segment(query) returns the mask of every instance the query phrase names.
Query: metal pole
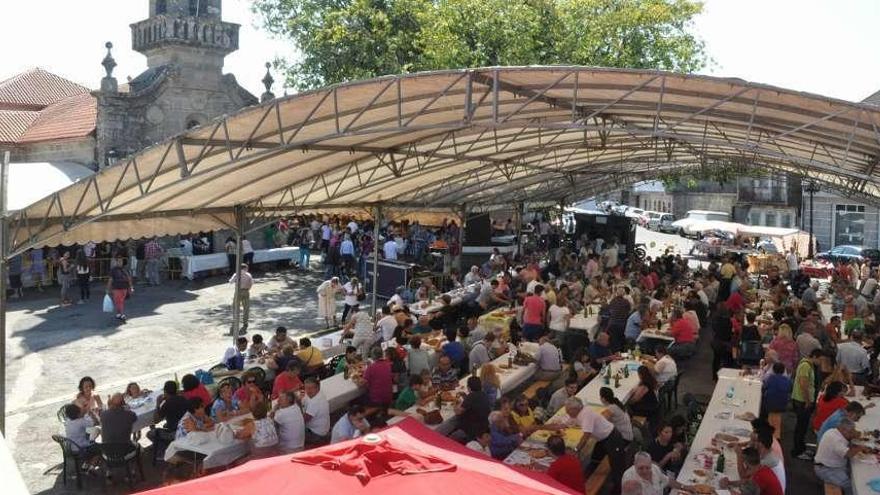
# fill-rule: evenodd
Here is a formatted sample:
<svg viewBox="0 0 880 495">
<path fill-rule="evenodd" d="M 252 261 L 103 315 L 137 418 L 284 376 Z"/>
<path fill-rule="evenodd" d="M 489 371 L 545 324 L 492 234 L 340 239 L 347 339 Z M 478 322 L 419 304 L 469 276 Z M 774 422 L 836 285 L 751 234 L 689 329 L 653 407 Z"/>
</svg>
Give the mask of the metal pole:
<svg viewBox="0 0 880 495">
<path fill-rule="evenodd" d="M 236 281 L 234 290 L 233 307 L 233 320 L 230 332 L 233 341 L 231 346 L 235 347 L 240 331 L 240 321 L 241 317 L 240 312 L 241 276 L 240 275 L 241 267 L 243 260 L 242 247 L 243 233 L 245 229 L 245 219 L 244 208 L 240 205 L 235 207 L 234 213 L 235 219 L 236 251 L 236 265 L 233 269 Z"/>
<path fill-rule="evenodd" d="M 371 306 L 372 308 L 370 317 L 376 316 L 377 307 L 378 275 L 379 231 L 379 227 L 382 215 L 382 207 L 379 205 L 374 207 L 373 212 L 374 223 L 373 230 L 373 240 L 374 244 L 373 249 L 373 261 L 372 284 Z"/>
<path fill-rule="evenodd" d="M 462 204 L 460 211 L 460 225 L 458 238 L 459 252 L 457 259 L 456 265 L 460 276 L 463 277 L 463 255 L 465 235 L 465 231 L 468 215 L 467 204 Z"/>
<path fill-rule="evenodd" d="M 7 200 L 8 172 L 10 157 L 10 151 L 5 151 L 0 162 L 0 433 L 6 436 L 5 424 L 6 406 L 5 399 L 6 391 L 6 337 L 7 271 L 7 262 L 9 239 L 8 241 Z"/>
<path fill-rule="evenodd" d="M 515 218 L 516 218 L 516 226 L 515 230 L 516 234 L 516 255 L 521 257 L 522 255 L 521 236 L 522 238 L 522 226 L 524 214 L 524 204 L 521 202 L 517 203 Z"/>
<path fill-rule="evenodd" d="M 808 256 L 811 260 L 814 255 L 814 245 L 813 222 L 814 213 L 813 204 L 813 200 L 814 192 L 815 188 L 813 184 L 809 184 L 810 202 L 810 229 L 809 231 L 810 237 L 808 249 Z"/>
</svg>

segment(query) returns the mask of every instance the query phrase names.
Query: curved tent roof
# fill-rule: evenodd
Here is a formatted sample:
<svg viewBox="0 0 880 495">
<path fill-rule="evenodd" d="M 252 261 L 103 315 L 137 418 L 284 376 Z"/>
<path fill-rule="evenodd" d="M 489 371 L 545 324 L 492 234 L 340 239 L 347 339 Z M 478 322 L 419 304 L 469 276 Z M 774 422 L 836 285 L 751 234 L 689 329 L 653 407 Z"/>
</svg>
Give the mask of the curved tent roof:
<svg viewBox="0 0 880 495">
<path fill-rule="evenodd" d="M 243 206 L 256 218 L 297 211 L 362 207 L 380 204 L 390 207 L 489 209 L 522 201 L 576 201 L 675 169 L 745 164 L 808 177 L 867 201 L 880 200 L 880 151 L 880 108 L 731 79 L 652 71 L 578 67 L 501 67 L 422 73 L 381 78 L 338 85 L 270 101 L 168 139 L 12 215 L 10 227 L 13 253 L 34 245 L 181 233 L 230 226 L 234 207 Z"/>
</svg>

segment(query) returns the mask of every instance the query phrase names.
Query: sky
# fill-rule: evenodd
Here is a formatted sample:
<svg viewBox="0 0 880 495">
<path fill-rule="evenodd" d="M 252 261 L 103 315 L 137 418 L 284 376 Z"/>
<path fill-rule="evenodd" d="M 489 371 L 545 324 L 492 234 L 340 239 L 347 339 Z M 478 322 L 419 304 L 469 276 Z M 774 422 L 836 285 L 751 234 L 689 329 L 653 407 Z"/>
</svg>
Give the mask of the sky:
<svg viewBox="0 0 880 495">
<path fill-rule="evenodd" d="M 880 89 L 880 0 L 706 0 L 704 13 L 694 21 L 693 31 L 702 39 L 713 62 L 702 73 L 726 77 L 737 77 L 745 80 L 854 101 L 860 100 Z M 104 42 L 114 42 L 113 55 L 118 65 L 113 74 L 122 82 L 146 69 L 145 57 L 131 50 L 129 24 L 147 18 L 147 0 L 0 0 L 0 18 L 5 21 L 0 32 L 0 80 L 33 67 L 38 66 L 92 88 L 97 88 L 104 71 L 99 64 L 105 53 Z M 296 52 L 289 43 L 274 39 L 255 26 L 256 18 L 249 11 L 250 0 L 224 0 L 224 20 L 241 24 L 240 49 L 226 58 L 225 71 L 235 74 L 240 84 L 257 96 L 263 92 L 261 80 L 265 72 L 264 63 L 278 56 L 292 56 Z M 283 94 L 280 78 L 276 76 L 275 94 Z"/>
</svg>

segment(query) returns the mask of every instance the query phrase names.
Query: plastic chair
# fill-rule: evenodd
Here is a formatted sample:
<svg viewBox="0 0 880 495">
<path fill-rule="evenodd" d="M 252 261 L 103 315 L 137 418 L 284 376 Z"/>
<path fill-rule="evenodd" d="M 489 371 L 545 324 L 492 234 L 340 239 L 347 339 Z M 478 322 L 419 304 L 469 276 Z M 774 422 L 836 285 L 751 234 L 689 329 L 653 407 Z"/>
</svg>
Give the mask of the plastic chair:
<svg viewBox="0 0 880 495">
<path fill-rule="evenodd" d="M 65 404 L 60 407 L 56 414 L 57 420 L 58 418 L 59 423 L 63 424 L 67 422 L 67 415 L 66 417 L 65 409 L 67 405 Z"/>
<path fill-rule="evenodd" d="M 209 370 L 210 373 L 213 374 L 217 372 L 224 372 L 228 371 L 228 369 L 226 365 L 222 363 L 212 366 Z"/>
<path fill-rule="evenodd" d="M 59 435 L 52 435 L 52 439 L 61 447 L 63 457 L 62 466 L 62 482 L 65 487 L 67 483 L 67 471 L 68 460 L 72 460 L 74 465 L 73 469 L 75 474 L 76 479 L 77 489 L 82 489 L 82 466 L 84 462 L 94 457 L 94 452 L 80 446 L 75 442 L 66 437 Z"/>
<path fill-rule="evenodd" d="M 113 469 L 123 469 L 128 479 L 130 489 L 134 487 L 134 466 L 138 469 L 142 482 L 145 478 L 141 461 L 141 450 L 139 445 L 128 443 L 112 443 L 110 444 L 99 444 L 101 455 L 106 467 L 108 473 Z"/>
</svg>

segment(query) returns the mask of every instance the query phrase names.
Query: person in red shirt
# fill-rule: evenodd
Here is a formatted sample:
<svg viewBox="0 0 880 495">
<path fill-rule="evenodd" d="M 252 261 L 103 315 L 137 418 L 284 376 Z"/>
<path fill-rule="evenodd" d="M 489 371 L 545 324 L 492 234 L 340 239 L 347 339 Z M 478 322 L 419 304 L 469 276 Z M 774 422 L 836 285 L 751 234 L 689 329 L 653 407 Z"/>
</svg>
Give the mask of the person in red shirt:
<svg viewBox="0 0 880 495">
<path fill-rule="evenodd" d="M 181 379 L 181 385 L 183 390 L 182 395 L 184 398 L 189 399 L 196 397 L 200 398 L 203 404 L 208 405 L 213 401 L 210 393 L 204 385 L 199 380 L 194 374 L 186 374 Z"/>
<path fill-rule="evenodd" d="M 373 348 L 372 353 L 373 363 L 368 366 L 364 372 L 361 385 L 367 387 L 367 394 L 368 404 L 372 406 L 386 407 L 390 405 L 393 400 L 393 390 L 394 380 L 392 368 L 392 361 L 385 356 L 380 348 Z M 388 348 L 389 354 L 393 355 L 395 351 L 391 348 Z"/>
<path fill-rule="evenodd" d="M 748 447 L 742 451 L 743 474 L 742 479 L 752 483 L 756 486 L 758 495 L 784 495 L 781 484 L 775 473 L 768 467 L 761 464 L 760 453 L 753 447 Z M 725 477 L 720 480 L 720 488 L 725 489 L 735 486 L 740 486 L 745 482 L 741 481 L 732 481 Z"/>
<path fill-rule="evenodd" d="M 847 385 L 839 381 L 833 381 L 827 385 L 824 393 L 817 399 L 812 424 L 814 431 L 818 431 L 827 418 L 839 409 L 843 409 L 848 405 L 849 401 L 843 397 Z"/>
<path fill-rule="evenodd" d="M 562 484 L 579 493 L 584 491 L 585 487 L 585 482 L 580 462 L 576 456 L 567 451 L 564 440 L 561 436 L 553 435 L 547 441 L 547 448 L 550 452 L 556 458 L 547 470 L 547 474 L 554 479 Z"/>
<path fill-rule="evenodd" d="M 695 344 L 697 332 L 692 323 L 688 318 L 684 318 L 681 309 L 674 309 L 671 316 L 671 324 L 669 333 L 675 340 L 674 344 L 669 347 L 669 355 L 676 359 L 685 359 L 693 355 L 696 351 Z"/>
<path fill-rule="evenodd" d="M 544 332 L 544 326 L 546 310 L 546 305 L 545 300 L 541 296 L 543 292 L 543 286 L 537 284 L 534 289 L 534 294 L 526 297 L 523 302 L 523 335 L 528 341 L 535 342 L 539 339 Z"/>
<path fill-rule="evenodd" d="M 740 293 L 739 289 L 731 292 L 726 302 L 728 308 L 732 314 L 736 312 L 745 308 L 746 300 Z"/>
<path fill-rule="evenodd" d="M 293 360 L 288 363 L 286 371 L 279 373 L 274 382 L 273 385 L 271 397 L 273 400 L 278 398 L 279 395 L 288 391 L 295 391 L 301 389 L 303 384 L 299 377 L 300 371 L 300 367 L 297 361 Z"/>
</svg>

